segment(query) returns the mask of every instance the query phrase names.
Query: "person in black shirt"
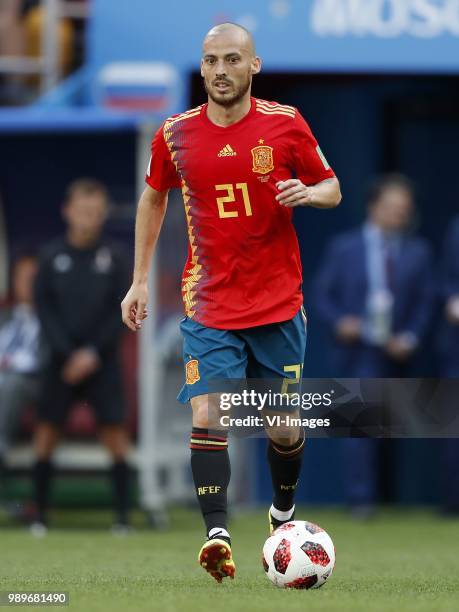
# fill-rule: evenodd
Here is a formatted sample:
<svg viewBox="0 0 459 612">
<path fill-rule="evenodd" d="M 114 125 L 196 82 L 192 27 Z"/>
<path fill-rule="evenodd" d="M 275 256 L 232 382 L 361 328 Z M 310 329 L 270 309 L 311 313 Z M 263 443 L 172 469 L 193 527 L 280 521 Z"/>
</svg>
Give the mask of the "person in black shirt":
<svg viewBox="0 0 459 612">
<path fill-rule="evenodd" d="M 36 307 L 45 341 L 49 349 L 49 358 L 44 372 L 42 393 L 38 406 L 38 423 L 33 437 L 37 461 L 34 468 L 34 479 L 37 515 L 31 530 L 38 535 L 46 531 L 49 486 L 52 473 L 51 457 L 60 437 L 60 431 L 73 402 L 82 397 L 88 400 L 95 411 L 100 429 L 100 439 L 109 451 L 113 460 L 111 475 L 113 483 L 117 524 L 123 529 L 127 526 L 128 486 L 128 467 L 126 460 L 128 449 L 128 437 L 124 424 L 124 410 L 120 368 L 117 355 L 122 329 L 119 316 L 120 302 L 127 285 L 126 255 L 119 248 L 100 236 L 108 213 L 108 199 L 105 187 L 94 179 L 79 179 L 70 185 L 62 214 L 67 225 L 66 237 L 55 240 L 44 249 L 40 261 L 35 290 Z"/>
</svg>

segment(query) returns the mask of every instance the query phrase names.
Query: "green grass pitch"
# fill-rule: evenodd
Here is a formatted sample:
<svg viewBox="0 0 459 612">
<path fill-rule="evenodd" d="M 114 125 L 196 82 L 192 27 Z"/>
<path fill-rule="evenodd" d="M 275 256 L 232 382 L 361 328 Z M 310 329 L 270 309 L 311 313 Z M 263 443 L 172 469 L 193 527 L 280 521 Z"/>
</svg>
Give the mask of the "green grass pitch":
<svg viewBox="0 0 459 612">
<path fill-rule="evenodd" d="M 372 523 L 359 524 L 351 521 L 344 512 L 302 507 L 296 516 L 322 525 L 334 539 L 337 555 L 335 573 L 322 589 L 306 591 L 285 591 L 272 586 L 265 576 L 261 563 L 261 549 L 267 534 L 266 511 L 236 514 L 232 522 L 233 550 L 237 568 L 236 580 L 217 585 L 198 565 L 196 558 L 203 539 L 203 531 L 198 513 L 182 510 L 173 511 L 170 532 L 156 533 L 143 528 L 137 516 L 138 529 L 126 538 L 115 538 L 109 531 L 110 519 L 106 512 L 60 512 L 55 515 L 55 528 L 43 540 L 34 539 L 26 530 L 0 523 L 0 590 L 65 590 L 70 592 L 70 610 L 79 612 L 118 611 L 171 611 L 292 612 L 296 611 L 353 612 L 385 611 L 442 612 L 459 610 L 459 521 L 439 519 L 429 511 L 383 511 Z"/>
</svg>

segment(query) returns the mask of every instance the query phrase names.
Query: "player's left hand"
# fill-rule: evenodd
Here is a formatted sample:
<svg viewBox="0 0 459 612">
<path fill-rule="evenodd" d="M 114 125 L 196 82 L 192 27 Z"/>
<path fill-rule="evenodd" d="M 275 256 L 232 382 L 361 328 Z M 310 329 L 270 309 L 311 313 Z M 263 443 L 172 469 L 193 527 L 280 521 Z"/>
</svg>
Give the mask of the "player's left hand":
<svg viewBox="0 0 459 612">
<path fill-rule="evenodd" d="M 313 203 L 314 191 L 314 187 L 309 187 L 305 185 L 298 179 L 289 179 L 285 181 L 279 181 L 276 186 L 280 193 L 276 196 L 276 200 L 282 205 L 286 207 L 294 207 L 302 205 L 303 206 Z"/>
</svg>

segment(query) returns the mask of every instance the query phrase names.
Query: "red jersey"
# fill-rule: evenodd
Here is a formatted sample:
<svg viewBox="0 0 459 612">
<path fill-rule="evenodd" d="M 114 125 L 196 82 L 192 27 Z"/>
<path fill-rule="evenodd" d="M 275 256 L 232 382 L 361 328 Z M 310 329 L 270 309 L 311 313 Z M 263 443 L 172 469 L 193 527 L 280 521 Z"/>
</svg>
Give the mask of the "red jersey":
<svg viewBox="0 0 459 612">
<path fill-rule="evenodd" d="M 275 183 L 295 176 L 308 186 L 334 176 L 309 127 L 298 111 L 293 107 L 251 98 L 251 110 L 239 121 L 227 127 L 216 126 L 207 116 L 207 104 L 167 119 L 157 132 L 152 143 L 152 154 L 145 181 L 158 192 L 178 186 L 182 189 L 189 239 L 188 258 L 183 272 L 182 292 L 186 315 L 207 327 L 222 329 L 240 329 L 288 320 L 294 317 L 302 304 L 302 278 L 299 248 L 292 220 L 292 209 L 283 207 L 274 198 L 279 193 Z"/>
</svg>

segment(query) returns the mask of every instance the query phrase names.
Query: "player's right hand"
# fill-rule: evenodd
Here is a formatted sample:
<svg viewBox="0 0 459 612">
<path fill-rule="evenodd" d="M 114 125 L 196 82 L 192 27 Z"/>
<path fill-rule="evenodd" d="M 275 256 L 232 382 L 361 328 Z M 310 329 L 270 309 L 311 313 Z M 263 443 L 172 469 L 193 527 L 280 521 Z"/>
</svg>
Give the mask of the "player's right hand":
<svg viewBox="0 0 459 612">
<path fill-rule="evenodd" d="M 121 304 L 122 316 L 122 320 L 127 327 L 133 331 L 138 331 L 141 327 L 142 320 L 147 317 L 148 289 L 147 283 L 133 283 L 126 295 Z"/>
</svg>

